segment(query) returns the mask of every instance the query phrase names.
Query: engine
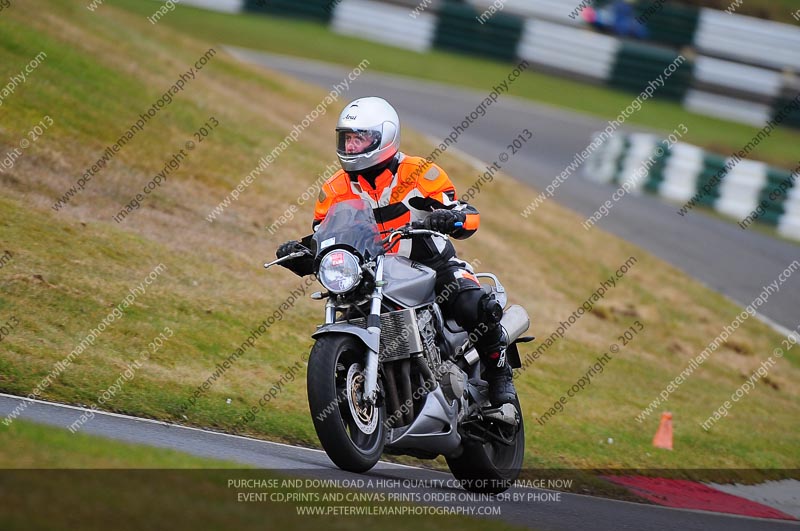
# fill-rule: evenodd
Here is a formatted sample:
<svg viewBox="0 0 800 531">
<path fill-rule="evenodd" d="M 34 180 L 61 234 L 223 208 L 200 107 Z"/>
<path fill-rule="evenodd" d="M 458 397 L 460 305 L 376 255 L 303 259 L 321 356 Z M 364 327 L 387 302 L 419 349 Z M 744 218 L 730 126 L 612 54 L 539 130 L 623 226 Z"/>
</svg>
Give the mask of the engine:
<svg viewBox="0 0 800 531">
<path fill-rule="evenodd" d="M 450 400 L 458 400 L 463 397 L 467 382 L 467 375 L 451 360 L 442 361 L 441 352 L 437 344 L 437 315 L 430 309 L 424 309 L 418 312 L 418 326 L 423 346 L 424 355 L 433 377 L 441 386 L 446 397 Z"/>
<path fill-rule="evenodd" d="M 426 308 L 419 311 L 417 315 L 418 319 L 417 323 L 423 346 L 424 355 L 431 371 L 435 374 L 437 369 L 442 363 L 440 350 L 437 344 L 437 328 L 434 314 L 430 309 Z"/>
</svg>

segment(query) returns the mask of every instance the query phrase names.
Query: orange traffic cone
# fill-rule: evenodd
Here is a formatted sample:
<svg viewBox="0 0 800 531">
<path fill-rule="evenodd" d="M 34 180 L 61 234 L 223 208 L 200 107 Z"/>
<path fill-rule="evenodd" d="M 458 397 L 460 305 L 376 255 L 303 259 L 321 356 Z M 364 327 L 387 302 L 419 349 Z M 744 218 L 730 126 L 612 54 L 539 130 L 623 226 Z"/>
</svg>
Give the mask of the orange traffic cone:
<svg viewBox="0 0 800 531">
<path fill-rule="evenodd" d="M 653 446 L 659 448 L 673 450 L 673 438 L 672 415 L 670 412 L 663 412 L 659 426 L 653 440 Z"/>
</svg>

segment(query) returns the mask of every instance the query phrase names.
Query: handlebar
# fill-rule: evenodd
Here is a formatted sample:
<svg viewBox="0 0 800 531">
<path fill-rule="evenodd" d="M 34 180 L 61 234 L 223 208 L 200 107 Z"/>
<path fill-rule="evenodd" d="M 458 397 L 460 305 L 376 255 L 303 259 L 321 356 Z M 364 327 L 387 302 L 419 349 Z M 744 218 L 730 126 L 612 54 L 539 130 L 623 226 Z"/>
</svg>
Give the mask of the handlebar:
<svg viewBox="0 0 800 531">
<path fill-rule="evenodd" d="M 411 223 L 390 232 L 388 236 L 382 242 L 384 245 L 389 244 L 387 251 L 391 250 L 396 244 L 401 239 L 416 235 L 422 235 L 426 234 L 431 235 L 446 236 L 441 233 L 424 227 L 424 222 L 412 221 Z M 297 251 L 278 259 L 264 264 L 264 268 L 267 269 L 282 262 L 293 259 L 312 254 L 309 249 L 304 248 L 302 251 Z M 463 227 L 463 222 L 455 222 L 454 227 L 459 228 Z"/>
<path fill-rule="evenodd" d="M 264 264 L 264 268 L 267 269 L 272 266 L 288 260 L 312 254 L 309 249 L 305 249 L 302 251 L 297 251 L 283 257 L 270 262 Z"/>
<path fill-rule="evenodd" d="M 384 245 L 388 244 L 387 251 L 390 251 L 401 239 L 416 235 L 433 235 L 443 237 L 447 237 L 440 232 L 425 228 L 423 222 L 413 221 L 411 223 L 390 232 L 390 233 L 383 241 Z M 455 222 L 454 227 L 459 228 L 463 227 L 463 222 Z"/>
<path fill-rule="evenodd" d="M 419 229 L 428 230 L 430 229 L 425 229 L 424 224 L 424 222 L 414 221 L 411 222 L 411 223 L 406 226 L 412 229 Z M 454 225 L 455 228 L 461 228 L 463 227 L 463 223 L 461 222 L 455 222 Z M 400 229 L 405 228 L 404 226 Z M 435 231 L 430 231 L 433 232 L 437 232 Z M 437 234 L 439 234 L 438 231 Z"/>
</svg>

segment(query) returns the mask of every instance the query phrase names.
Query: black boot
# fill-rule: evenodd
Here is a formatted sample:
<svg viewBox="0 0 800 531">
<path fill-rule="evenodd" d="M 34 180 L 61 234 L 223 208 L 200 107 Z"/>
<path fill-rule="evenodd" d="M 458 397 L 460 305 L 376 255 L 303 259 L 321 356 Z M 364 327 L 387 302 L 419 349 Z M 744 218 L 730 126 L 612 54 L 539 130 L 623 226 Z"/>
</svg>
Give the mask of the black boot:
<svg viewBox="0 0 800 531">
<path fill-rule="evenodd" d="M 495 359 L 489 359 L 484 372 L 484 378 L 489 385 L 489 399 L 492 406 L 499 407 L 507 403 L 512 403 L 516 396 L 516 391 L 513 382 L 512 368 L 505 361 L 504 353 L 500 353 L 499 360 Z M 497 366 L 498 361 L 503 365 Z"/>
</svg>

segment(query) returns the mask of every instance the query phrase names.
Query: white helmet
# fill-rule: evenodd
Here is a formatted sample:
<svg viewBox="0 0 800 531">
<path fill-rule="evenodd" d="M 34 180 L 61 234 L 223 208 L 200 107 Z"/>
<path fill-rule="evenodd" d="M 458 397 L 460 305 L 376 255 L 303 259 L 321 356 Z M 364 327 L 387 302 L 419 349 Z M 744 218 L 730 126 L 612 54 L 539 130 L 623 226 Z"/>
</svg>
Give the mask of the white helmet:
<svg viewBox="0 0 800 531">
<path fill-rule="evenodd" d="M 336 129 L 337 154 L 343 169 L 348 172 L 362 171 L 385 162 L 395 156 L 399 149 L 400 131 L 399 116 L 393 107 L 384 99 L 376 97 L 359 98 L 347 105 L 340 115 Z M 353 132 L 363 140 L 369 140 L 368 144 L 357 152 L 346 152 L 346 140 L 349 135 L 352 139 Z"/>
</svg>

